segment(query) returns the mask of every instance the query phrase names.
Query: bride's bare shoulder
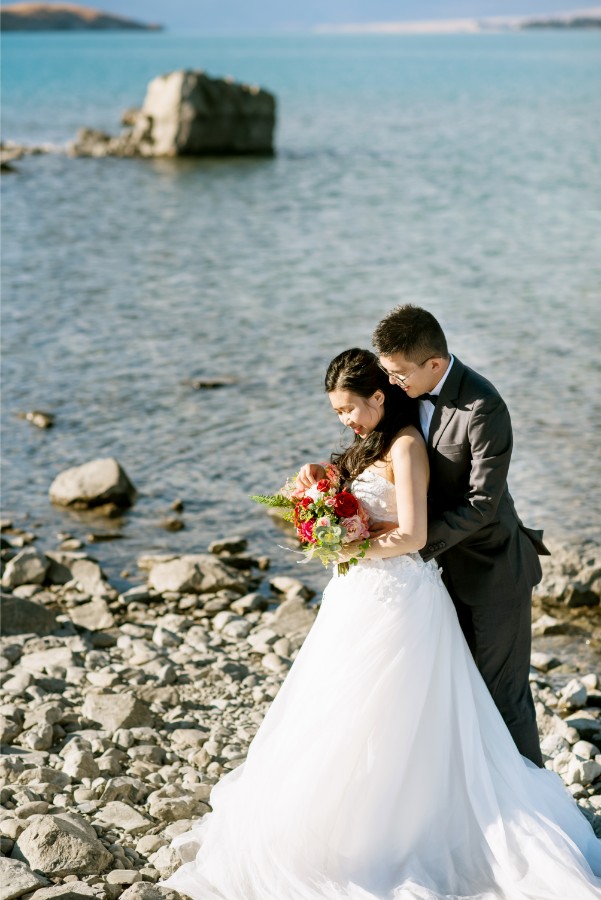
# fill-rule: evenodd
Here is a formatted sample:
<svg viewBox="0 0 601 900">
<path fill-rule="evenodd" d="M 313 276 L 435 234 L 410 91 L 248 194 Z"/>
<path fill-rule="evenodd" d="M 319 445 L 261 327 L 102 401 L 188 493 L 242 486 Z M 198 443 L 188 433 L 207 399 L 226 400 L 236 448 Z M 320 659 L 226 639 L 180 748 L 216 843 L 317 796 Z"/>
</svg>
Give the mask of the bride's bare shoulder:
<svg viewBox="0 0 601 900">
<path fill-rule="evenodd" d="M 393 470 L 396 470 L 397 475 L 395 479 L 395 483 L 401 472 L 410 473 L 423 472 L 428 478 L 429 466 L 427 447 L 423 437 L 416 427 L 409 425 L 402 429 L 395 438 L 390 449 L 390 454 Z"/>
<path fill-rule="evenodd" d="M 425 441 L 419 429 L 413 425 L 407 425 L 397 433 L 391 446 L 391 450 L 396 447 L 403 447 L 408 448 L 415 445 L 426 447 Z"/>
</svg>

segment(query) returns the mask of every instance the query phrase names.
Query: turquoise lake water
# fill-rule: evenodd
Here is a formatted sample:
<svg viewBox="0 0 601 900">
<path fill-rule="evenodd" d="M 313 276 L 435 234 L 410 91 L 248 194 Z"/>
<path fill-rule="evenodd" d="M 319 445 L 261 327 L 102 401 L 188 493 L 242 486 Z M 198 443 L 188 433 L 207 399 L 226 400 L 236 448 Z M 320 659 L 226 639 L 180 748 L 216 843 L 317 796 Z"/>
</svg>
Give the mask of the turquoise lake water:
<svg viewBox="0 0 601 900">
<path fill-rule="evenodd" d="M 253 547 L 289 566 L 272 524 L 246 497 L 277 488 L 285 476 L 308 458 L 322 458 L 340 442 L 340 429 L 321 390 L 328 359 L 349 345 L 369 346 L 372 329 L 383 314 L 399 301 L 426 305 L 440 318 L 455 353 L 498 385 L 512 412 L 516 443 L 509 483 L 523 518 L 559 539 L 599 538 L 601 227 L 601 35 L 570 33 L 455 36 L 213 38 L 168 34 L 3 35 L 2 44 L 2 139 L 63 146 L 83 124 L 117 133 L 122 110 L 142 103 L 147 82 L 156 75 L 185 66 L 262 85 L 278 95 L 277 155 L 271 160 L 74 160 L 58 153 L 24 159 L 2 180 L 3 508 L 19 525 L 34 524 L 44 547 L 62 530 L 84 535 L 91 524 L 48 505 L 47 489 L 57 471 L 99 456 L 116 455 L 140 490 L 140 500 L 120 525 L 126 540 L 93 549 L 111 570 L 143 551 L 201 551 L 211 538 L 235 531 L 249 535 Z M 169 534 L 158 525 L 177 496 L 185 500 L 185 531 Z M 15 415 L 33 407 L 55 412 L 56 428 L 41 433 Z M 216 391 L 195 391 L 182 382 L 191 377 L 235 375 L 236 384 Z"/>
</svg>

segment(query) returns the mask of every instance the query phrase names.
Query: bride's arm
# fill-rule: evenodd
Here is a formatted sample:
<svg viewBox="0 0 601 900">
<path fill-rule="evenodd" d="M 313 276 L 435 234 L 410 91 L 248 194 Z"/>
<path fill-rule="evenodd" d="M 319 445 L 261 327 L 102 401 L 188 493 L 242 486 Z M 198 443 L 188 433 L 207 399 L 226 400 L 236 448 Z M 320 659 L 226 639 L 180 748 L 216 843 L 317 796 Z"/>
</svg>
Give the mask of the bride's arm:
<svg viewBox="0 0 601 900">
<path fill-rule="evenodd" d="M 429 471 L 427 452 L 422 438 L 414 429 L 397 437 L 391 449 L 391 458 L 394 475 L 397 507 L 399 519 L 397 526 L 379 537 L 371 538 L 369 542 L 369 548 L 365 553 L 365 559 L 381 559 L 418 551 L 425 546 L 427 538 L 427 491 Z"/>
</svg>

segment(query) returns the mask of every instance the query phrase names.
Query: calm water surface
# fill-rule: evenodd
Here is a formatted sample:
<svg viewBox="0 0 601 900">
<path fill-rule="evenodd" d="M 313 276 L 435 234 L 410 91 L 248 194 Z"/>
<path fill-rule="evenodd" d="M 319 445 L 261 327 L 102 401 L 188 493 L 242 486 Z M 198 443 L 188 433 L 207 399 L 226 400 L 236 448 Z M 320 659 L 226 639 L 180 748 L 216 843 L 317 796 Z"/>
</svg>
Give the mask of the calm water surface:
<svg viewBox="0 0 601 900">
<path fill-rule="evenodd" d="M 323 458 L 340 443 L 340 429 L 321 390 L 328 359 L 350 345 L 368 346 L 377 320 L 398 301 L 426 305 L 441 319 L 455 354 L 493 380 L 512 410 L 516 444 L 509 483 L 523 517 L 556 538 L 600 537 L 599 510 L 601 231 L 601 36 L 592 34 L 356 38 L 205 39 L 188 35 L 8 35 L 3 38 L 3 139 L 64 145 L 82 124 L 117 132 L 122 109 L 142 103 L 146 82 L 156 74 L 186 66 L 261 84 L 278 94 L 278 155 L 271 160 L 72 160 L 58 154 L 29 159 L 2 180 L 3 510 L 20 524 L 34 524 L 44 547 L 62 530 L 84 536 L 91 524 L 50 506 L 46 491 L 61 469 L 104 455 L 117 456 L 140 491 L 140 499 L 121 524 L 125 540 L 93 549 L 112 574 L 143 551 L 201 551 L 212 538 L 236 531 L 250 537 L 252 547 L 289 566 L 289 558 L 274 546 L 282 538 L 248 494 L 273 490 L 304 460 Z M 186 530 L 170 535 L 158 525 L 176 496 L 184 499 Z M 54 412 L 57 427 L 42 433 L 15 416 L 32 407 Z M 214 391 L 193 391 L 185 379 L 234 375 L 236 384 Z"/>
</svg>

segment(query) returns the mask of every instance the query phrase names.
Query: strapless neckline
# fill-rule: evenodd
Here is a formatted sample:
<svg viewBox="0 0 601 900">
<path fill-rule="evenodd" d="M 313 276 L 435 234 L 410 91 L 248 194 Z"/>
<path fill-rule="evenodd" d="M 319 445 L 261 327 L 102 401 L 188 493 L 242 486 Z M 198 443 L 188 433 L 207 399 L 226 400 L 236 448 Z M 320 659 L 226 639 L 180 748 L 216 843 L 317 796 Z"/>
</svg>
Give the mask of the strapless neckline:
<svg viewBox="0 0 601 900">
<path fill-rule="evenodd" d="M 395 520 L 397 515 L 396 495 L 395 486 L 383 476 L 372 470 L 366 469 L 351 482 L 350 488 L 372 520 Z"/>
<path fill-rule="evenodd" d="M 395 488 L 395 484 L 385 477 L 374 470 L 367 468 L 353 481 L 357 481 L 367 475 L 370 475 L 379 479 L 392 488 Z"/>
</svg>

